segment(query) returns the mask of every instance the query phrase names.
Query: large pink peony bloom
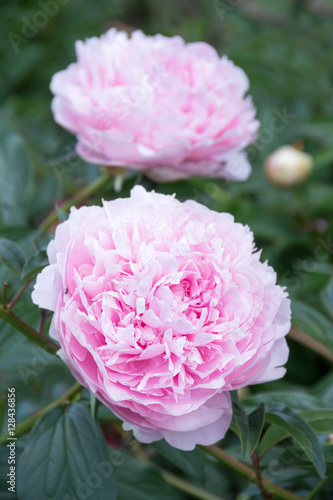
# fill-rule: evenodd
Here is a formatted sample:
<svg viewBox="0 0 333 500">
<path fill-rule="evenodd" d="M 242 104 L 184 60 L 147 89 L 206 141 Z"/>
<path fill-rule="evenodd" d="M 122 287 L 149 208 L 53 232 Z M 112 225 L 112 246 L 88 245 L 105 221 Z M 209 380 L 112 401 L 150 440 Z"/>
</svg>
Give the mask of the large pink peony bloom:
<svg viewBox="0 0 333 500">
<path fill-rule="evenodd" d="M 55 95 L 52 106 L 56 122 L 77 136 L 77 153 L 88 162 L 112 166 L 124 166 L 136 170 L 144 170 L 147 175 L 158 181 L 166 181 L 198 175 L 243 180 L 249 176 L 251 168 L 242 150 L 256 138 L 258 123 L 255 119 L 255 111 L 250 97 L 244 97 L 248 89 L 248 80 L 244 72 L 225 57 L 220 58 L 213 47 L 205 43 L 185 43 L 182 37 L 146 36 L 140 31 L 135 31 L 129 39 L 126 33 L 111 29 L 104 36 L 76 42 L 77 62 L 53 76 L 50 88 Z"/>
<path fill-rule="evenodd" d="M 274 380 L 284 376 L 288 350 L 285 338 L 290 326 L 290 304 L 283 289 L 276 285 L 276 276 L 272 268 L 259 260 L 249 228 L 234 222 L 232 215 L 216 213 L 193 201 L 181 203 L 173 197 L 145 191 L 142 187 L 135 187 L 130 198 L 107 202 L 101 207 L 94 206 L 72 209 L 69 219 L 57 227 L 55 239 L 48 246 L 49 265 L 39 274 L 33 294 L 33 301 L 41 307 L 54 311 L 51 336 L 61 343 L 60 355 L 77 379 L 118 415 L 141 442 L 150 442 L 164 438 L 173 446 L 186 450 L 193 449 L 196 444 L 210 444 L 222 439 L 231 422 L 231 408 L 229 391 L 246 385 Z"/>
</svg>

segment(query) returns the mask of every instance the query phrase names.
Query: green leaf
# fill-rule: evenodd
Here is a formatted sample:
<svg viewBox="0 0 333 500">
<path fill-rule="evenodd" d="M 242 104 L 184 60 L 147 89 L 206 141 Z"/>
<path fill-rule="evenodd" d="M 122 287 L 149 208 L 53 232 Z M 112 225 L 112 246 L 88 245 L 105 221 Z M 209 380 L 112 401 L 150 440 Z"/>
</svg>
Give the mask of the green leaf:
<svg viewBox="0 0 333 500">
<path fill-rule="evenodd" d="M 247 440 L 248 426 L 248 421 L 247 416 L 241 404 L 233 401 L 232 405 L 233 413 L 233 421 L 235 428 L 236 433 L 239 437 L 241 442 L 242 454 L 245 449 L 245 444 Z"/>
<path fill-rule="evenodd" d="M 316 433 L 329 434 L 333 434 L 333 410 L 329 409 L 320 409 L 316 410 L 311 410 L 303 411 L 299 414 L 305 421 L 309 423 L 309 424 Z"/>
<path fill-rule="evenodd" d="M 317 120 L 319 121 L 306 122 L 300 123 L 300 132 L 304 137 L 308 137 L 313 139 L 317 139 L 323 141 L 327 140 L 331 142 L 333 131 L 333 124 L 331 120 Z"/>
<path fill-rule="evenodd" d="M 301 390 L 297 391 L 293 390 L 288 391 L 287 390 L 283 391 L 270 391 L 264 392 L 247 397 L 242 402 L 246 408 L 252 408 L 257 406 L 261 403 L 266 403 L 267 406 L 274 403 L 277 401 L 284 404 L 297 410 L 304 410 L 316 408 L 320 405 L 320 399 L 316 397 L 316 395 L 309 394 Z"/>
<path fill-rule="evenodd" d="M 333 320 L 333 278 L 331 278 L 328 284 L 324 290 L 322 290 L 321 294 L 321 298 L 328 315 L 332 318 L 332 322 Z"/>
<path fill-rule="evenodd" d="M 321 409 L 317 410 L 308 410 L 299 412 L 299 416 L 305 420 L 316 433 L 329 434 L 333 434 L 333 410 L 327 409 Z M 290 432 L 282 428 L 275 425 L 272 425 L 265 433 L 260 443 L 258 450 L 259 455 L 263 454 L 274 445 L 283 440 L 291 436 Z"/>
<path fill-rule="evenodd" d="M 112 467 L 109 461 L 108 449 L 102 432 L 99 426 L 93 423 L 89 409 L 81 403 L 74 403 L 67 412 L 60 408 L 55 408 L 41 417 L 35 424 L 27 440 L 26 446 L 18 463 L 17 478 L 17 489 L 20 500 L 30 500 L 34 498 L 41 500 L 49 500 L 70 499 L 90 496 L 96 500 L 116 500 L 116 490 Z"/>
<path fill-rule="evenodd" d="M 175 465 L 181 470 L 190 476 L 195 477 L 202 485 L 205 478 L 204 462 L 201 454 L 199 448 L 192 451 L 183 451 L 175 448 L 170 445 L 164 440 L 161 440 L 156 442 L 152 445 L 159 454 Z"/>
<path fill-rule="evenodd" d="M 333 275 L 333 265 L 328 263 L 322 262 L 317 262 L 316 265 L 317 266 L 313 269 L 309 269 L 308 272 L 310 274 L 314 273 L 328 275 Z"/>
<path fill-rule="evenodd" d="M 249 428 L 249 432 L 247 445 L 245 457 L 249 457 L 253 452 L 256 448 L 260 439 L 263 430 L 265 419 L 265 406 L 266 405 L 262 404 L 248 415 Z"/>
<path fill-rule="evenodd" d="M 39 274 L 48 263 L 47 255 L 45 250 L 42 250 L 37 253 L 29 257 L 26 261 L 23 268 L 21 276 L 22 282 L 23 284 L 32 279 Z"/>
<path fill-rule="evenodd" d="M 322 379 L 311 388 L 311 393 L 315 395 L 321 400 L 321 404 L 314 406 L 314 408 L 322 407 L 327 408 L 333 408 L 333 372 L 331 372 Z M 312 408 L 307 408 L 310 409 Z"/>
<path fill-rule="evenodd" d="M 97 415 L 98 407 L 98 401 L 93 393 L 90 393 L 90 405 L 91 415 L 94 422 L 95 424 Z"/>
<path fill-rule="evenodd" d="M 325 461 L 328 463 L 333 463 L 333 444 L 331 444 L 323 447 L 324 457 L 325 455 Z"/>
<path fill-rule="evenodd" d="M 238 429 L 238 433 L 241 443 L 241 451 L 243 459 L 248 459 L 256 448 L 258 444 L 263 428 L 265 419 L 265 406 L 262 402 L 250 415 L 246 414 L 243 408 L 240 404 L 233 402 L 233 418 Z"/>
<path fill-rule="evenodd" d="M 117 451 L 117 458 L 114 462 L 114 468 L 117 484 L 118 495 L 116 500 L 169 500 L 171 499 L 178 500 L 182 498 L 176 490 L 166 483 L 158 471 L 154 468 L 141 462 L 126 454 L 121 454 Z"/>
<path fill-rule="evenodd" d="M 314 160 L 314 166 L 316 170 L 318 170 L 324 168 L 333 164 L 333 149 L 332 147 L 324 149 L 320 150 L 319 151 L 319 152 L 315 154 L 313 158 Z"/>
<path fill-rule="evenodd" d="M 302 417 L 286 406 L 280 403 L 276 403 L 267 408 L 266 416 L 266 422 L 277 425 L 287 432 L 295 439 L 313 463 L 320 477 L 325 477 L 325 462 L 322 450 L 320 444 L 316 435 L 312 429 Z"/>
<path fill-rule="evenodd" d="M 69 215 L 69 214 L 70 213 L 66 212 L 59 207 L 58 204 L 55 204 L 55 209 L 56 211 L 60 222 L 64 222 L 68 219 Z"/>
<path fill-rule="evenodd" d="M 27 143 L 20 134 L 2 113 L 0 116 L 0 133 L 1 139 L 0 162 L 1 195 L 0 200 L 0 224 L 12 226 L 23 225 L 27 222 L 27 207 L 31 193 L 32 181 L 31 152 Z"/>
<path fill-rule="evenodd" d="M 333 353 L 333 323 L 320 312 L 309 305 L 293 299 L 292 304 L 292 316 L 293 324 L 298 327 L 315 340 L 321 343 Z"/>
<path fill-rule="evenodd" d="M 258 455 L 261 456 L 265 453 L 273 446 L 283 440 L 290 437 L 291 433 L 287 430 L 279 426 L 275 425 L 271 425 L 266 431 L 258 447 Z"/>
<path fill-rule="evenodd" d="M 0 237 L 0 259 L 4 264 L 12 269 L 20 276 L 25 262 L 25 258 L 21 250 L 18 245 L 10 240 Z"/>
</svg>

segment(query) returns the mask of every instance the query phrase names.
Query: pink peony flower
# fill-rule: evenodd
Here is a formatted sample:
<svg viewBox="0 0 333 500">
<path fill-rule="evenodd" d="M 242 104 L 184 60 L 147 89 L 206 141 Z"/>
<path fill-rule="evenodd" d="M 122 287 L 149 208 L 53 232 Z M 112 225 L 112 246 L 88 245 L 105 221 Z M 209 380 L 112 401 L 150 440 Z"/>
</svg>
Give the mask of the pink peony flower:
<svg viewBox="0 0 333 500">
<path fill-rule="evenodd" d="M 123 166 L 136 170 L 144 170 L 149 177 L 161 182 L 194 176 L 208 176 L 239 180 L 244 180 L 249 176 L 251 168 L 242 150 L 256 138 L 258 123 L 255 119 L 255 111 L 250 97 L 245 97 L 249 84 L 245 73 L 224 56 L 220 58 L 214 48 L 203 42 L 186 44 L 181 37 L 146 36 L 140 31 L 135 31 L 129 39 L 127 33 L 112 29 L 100 38 L 93 38 L 76 43 L 77 62 L 53 76 L 50 88 L 55 95 L 52 105 L 55 121 L 77 136 L 77 153 L 89 162 L 111 166 Z"/>
<path fill-rule="evenodd" d="M 141 187 L 134 187 L 130 198 L 104 202 L 103 207 L 94 206 L 72 209 L 69 219 L 58 226 L 54 240 L 48 245 L 49 264 L 38 277 L 32 298 L 40 307 L 54 311 L 50 335 L 62 344 L 59 353 L 75 377 L 125 422 L 125 429 L 132 429 L 139 441 L 150 442 L 164 438 L 173 446 L 186 450 L 193 449 L 196 444 L 211 444 L 222 438 L 229 426 L 232 412 L 229 391 L 251 384 L 274 380 L 284 375 L 288 352 L 285 336 L 290 329 L 290 304 L 283 289 L 276 285 L 276 276 L 272 268 L 260 261 L 249 228 L 235 222 L 231 214 L 215 212 L 193 201 L 182 203 L 171 196 L 147 192 Z"/>
</svg>

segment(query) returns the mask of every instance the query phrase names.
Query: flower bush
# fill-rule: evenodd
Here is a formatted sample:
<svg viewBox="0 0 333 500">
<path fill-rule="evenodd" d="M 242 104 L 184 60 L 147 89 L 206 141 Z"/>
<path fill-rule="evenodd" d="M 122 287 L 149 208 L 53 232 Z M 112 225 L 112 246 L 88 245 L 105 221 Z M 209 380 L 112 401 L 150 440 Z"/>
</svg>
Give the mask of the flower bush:
<svg viewBox="0 0 333 500">
<path fill-rule="evenodd" d="M 236 499 L 333 500 L 333 246 L 332 107 L 331 6 L 312 2 L 232 2 L 129 0 L 85 0 L 83 8 L 67 0 L 1 2 L 0 15 L 3 31 L 0 60 L 2 79 L 0 131 L 0 499 L 27 500 L 141 500 Z M 54 97 L 52 107 L 59 126 L 52 119 L 48 85 L 51 80 Z M 76 43 L 76 57 L 72 42 L 108 31 L 105 35 Z M 245 180 L 252 168 L 248 182 L 225 182 L 223 178 Z"/>
</svg>

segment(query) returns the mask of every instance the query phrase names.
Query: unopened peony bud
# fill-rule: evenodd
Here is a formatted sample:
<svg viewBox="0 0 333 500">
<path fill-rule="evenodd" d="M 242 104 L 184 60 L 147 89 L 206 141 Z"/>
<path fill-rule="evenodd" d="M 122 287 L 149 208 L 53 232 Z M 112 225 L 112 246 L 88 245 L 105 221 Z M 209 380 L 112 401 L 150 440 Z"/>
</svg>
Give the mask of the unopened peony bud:
<svg viewBox="0 0 333 500">
<path fill-rule="evenodd" d="M 301 183 L 309 176 L 313 167 L 313 160 L 312 156 L 299 150 L 292 146 L 283 146 L 274 151 L 267 159 L 265 163 L 265 172 L 269 180 L 274 184 L 283 187 L 293 186 Z"/>
</svg>

